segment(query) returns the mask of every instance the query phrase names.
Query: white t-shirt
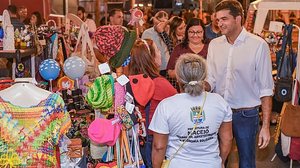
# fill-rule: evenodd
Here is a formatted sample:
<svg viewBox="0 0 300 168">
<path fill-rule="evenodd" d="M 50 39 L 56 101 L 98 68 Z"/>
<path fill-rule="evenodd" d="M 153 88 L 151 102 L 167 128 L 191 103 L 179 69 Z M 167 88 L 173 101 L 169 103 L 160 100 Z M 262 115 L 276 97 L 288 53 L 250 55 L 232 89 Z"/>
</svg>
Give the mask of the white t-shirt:
<svg viewBox="0 0 300 168">
<path fill-rule="evenodd" d="M 222 122 L 230 122 L 232 119 L 232 112 L 230 107 L 220 95 L 213 93 L 207 93 L 207 97 L 204 106 L 202 115 L 197 122 L 198 124 L 194 132 L 190 137 L 171 162 L 170 167 L 198 167 L 221 168 L 221 159 L 219 155 L 218 131 Z M 162 134 L 169 134 L 169 140 L 167 146 L 166 157 L 170 158 L 176 151 L 183 142 L 194 127 L 194 123 L 193 119 L 197 118 L 197 113 L 199 112 L 204 100 L 204 93 L 197 97 L 193 97 L 186 93 L 181 93 L 168 98 L 160 102 L 155 112 L 149 127 L 150 130 Z"/>
</svg>

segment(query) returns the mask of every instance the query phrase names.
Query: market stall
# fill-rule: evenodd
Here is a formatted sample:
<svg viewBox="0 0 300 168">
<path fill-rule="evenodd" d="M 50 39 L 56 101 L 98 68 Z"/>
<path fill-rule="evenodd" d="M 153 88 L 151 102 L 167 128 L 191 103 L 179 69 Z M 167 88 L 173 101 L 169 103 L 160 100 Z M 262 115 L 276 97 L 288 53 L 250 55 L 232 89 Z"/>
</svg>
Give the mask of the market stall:
<svg viewBox="0 0 300 168">
<path fill-rule="evenodd" d="M 278 0 L 257 0 L 253 2 L 252 2 L 249 7 L 248 13 L 252 13 L 253 14 L 255 10 L 256 12 L 256 14 L 254 28 L 253 32 L 259 34 L 262 32 L 264 24 L 266 20 L 268 12 L 272 10 L 299 10 L 300 8 L 300 2 L 296 0 L 284 0 L 286 1 Z"/>
</svg>

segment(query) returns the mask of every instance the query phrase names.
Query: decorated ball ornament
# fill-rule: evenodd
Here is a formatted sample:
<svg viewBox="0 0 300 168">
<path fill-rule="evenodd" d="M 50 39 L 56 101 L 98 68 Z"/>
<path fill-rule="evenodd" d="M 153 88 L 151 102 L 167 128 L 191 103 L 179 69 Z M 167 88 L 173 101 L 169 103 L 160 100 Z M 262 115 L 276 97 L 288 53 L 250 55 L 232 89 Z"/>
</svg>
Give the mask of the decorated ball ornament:
<svg viewBox="0 0 300 168">
<path fill-rule="evenodd" d="M 143 12 L 140 10 L 136 8 L 130 10 L 131 15 L 130 20 L 128 24 L 129 25 L 135 26 L 137 23 L 140 27 L 141 26 L 144 24 L 143 16 Z"/>
<path fill-rule="evenodd" d="M 42 77 L 46 80 L 55 80 L 59 75 L 60 71 L 60 67 L 58 63 L 53 59 L 47 59 L 45 60 L 41 63 L 39 67 L 39 71 Z"/>
<path fill-rule="evenodd" d="M 84 75 L 86 69 L 86 65 L 82 58 L 81 58 L 77 56 L 72 56 L 65 60 L 63 68 L 65 74 L 70 78 L 74 80 L 79 79 Z"/>
</svg>

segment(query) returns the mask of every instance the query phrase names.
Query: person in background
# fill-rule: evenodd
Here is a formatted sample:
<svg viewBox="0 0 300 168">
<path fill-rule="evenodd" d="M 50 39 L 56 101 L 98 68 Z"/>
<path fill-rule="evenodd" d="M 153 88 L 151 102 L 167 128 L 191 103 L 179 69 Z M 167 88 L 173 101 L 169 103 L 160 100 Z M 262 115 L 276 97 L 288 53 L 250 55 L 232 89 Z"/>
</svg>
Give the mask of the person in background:
<svg viewBox="0 0 300 168">
<path fill-rule="evenodd" d="M 129 75 L 133 75 L 144 74 L 152 79 L 154 83 L 154 94 L 150 100 L 149 115 L 149 121 L 151 122 L 155 110 L 160 101 L 168 97 L 175 95 L 177 92 L 173 87 L 164 77 L 160 76 L 159 71 L 159 62 L 155 61 L 159 56 L 159 52 L 157 52 L 154 45 L 155 45 L 153 41 L 149 39 L 144 40 L 138 39 L 135 43 L 131 51 L 131 59 L 128 67 Z M 149 137 L 148 142 L 146 142 L 144 146 L 141 147 L 141 152 L 146 165 L 148 168 L 152 168 L 151 158 L 152 138 L 153 133 L 150 130 L 148 133 Z M 141 110 L 143 118 L 146 119 L 145 109 L 146 107 L 139 106 L 140 111 Z M 147 93 L 140 93 L 143 94 L 149 94 Z M 141 82 L 140 85 L 144 85 Z M 149 145 L 148 148 L 146 145 Z"/>
<path fill-rule="evenodd" d="M 32 13 L 30 19 L 30 24 L 31 26 L 35 26 L 38 27 L 36 28 L 41 27 L 39 26 L 43 24 L 43 20 L 41 14 L 37 11 L 36 11 Z"/>
<path fill-rule="evenodd" d="M 124 20 L 124 15 L 122 10 L 120 9 L 115 9 L 117 8 L 113 9 L 109 12 L 109 25 L 121 25 L 122 27 Z"/>
<path fill-rule="evenodd" d="M 161 22 L 167 22 L 168 20 L 168 14 L 164 11 L 160 11 L 156 13 L 154 17 L 152 17 L 152 20 L 154 24 L 154 26 L 144 31 L 142 35 L 142 39 L 151 39 L 155 43 L 159 50 L 161 55 L 161 59 L 160 74 L 165 77 L 167 73 L 166 72 L 167 63 L 168 63 L 170 56 L 168 49 L 166 45 L 161 38 L 158 33 L 155 29 L 155 25 L 156 26 Z"/>
<path fill-rule="evenodd" d="M 207 55 L 208 44 L 205 35 L 205 28 L 204 24 L 201 19 L 196 18 L 192 18 L 188 23 L 186 28 L 185 31 L 185 37 L 182 43 L 178 45 L 174 48 L 174 50 L 171 55 L 169 62 L 167 66 L 168 74 L 171 78 L 175 78 L 175 70 L 174 72 L 176 62 L 179 57 L 183 54 L 188 53 L 193 53 L 198 55 L 206 59 Z"/>
<path fill-rule="evenodd" d="M 205 92 L 204 87 L 204 81 L 207 75 L 206 61 L 201 57 L 195 54 L 189 53 L 182 55 L 177 61 L 175 70 L 177 79 L 180 85 L 181 93 L 165 99 L 159 103 L 157 107 L 149 127 L 153 132 L 153 139 L 152 158 L 153 168 L 160 168 L 165 157 L 170 160 L 169 168 L 219 168 L 224 167 L 224 163 L 230 151 L 232 142 L 232 112 L 229 105 L 220 95 L 213 93 Z M 179 147 L 183 145 L 181 149 Z"/>
<path fill-rule="evenodd" d="M 7 8 L 8 11 L 10 15 L 11 20 L 11 24 L 14 26 L 14 30 L 18 29 L 20 31 L 22 27 L 24 30 L 25 26 L 24 23 L 23 23 L 18 19 L 17 14 L 17 7 L 14 5 L 9 5 Z"/>
<path fill-rule="evenodd" d="M 22 6 L 18 8 L 18 17 L 20 21 L 24 23 L 24 22 L 28 16 L 26 15 L 28 15 L 27 8 L 24 6 Z"/>
<path fill-rule="evenodd" d="M 206 24 L 205 30 L 205 34 L 207 39 L 210 40 L 211 40 L 217 37 L 221 36 L 220 29 L 219 29 L 215 14 L 216 13 L 212 13 L 210 16 L 211 20 L 211 24 L 210 22 L 207 26 Z"/>
<path fill-rule="evenodd" d="M 237 0 L 223 0 L 215 6 L 216 17 L 222 36 L 214 39 L 209 44 L 207 60 L 208 68 L 208 73 L 206 91 L 213 91 L 221 95 L 229 104 L 233 112 L 232 120 L 233 134 L 236 141 L 238 151 L 240 168 L 256 168 L 256 136 L 259 131 L 258 144 L 259 149 L 266 148 L 270 141 L 270 132 L 269 128 L 270 122 L 270 117 L 272 106 L 272 99 L 274 84 L 272 76 L 272 67 L 269 47 L 265 40 L 255 35 L 250 33 L 242 26 L 244 22 L 244 14 L 242 5 Z M 261 106 L 263 116 L 261 129 L 259 130 L 259 106 Z"/>
<path fill-rule="evenodd" d="M 181 17 L 175 16 L 168 21 L 170 22 L 162 22 L 158 24 L 155 28 L 158 33 L 163 40 L 166 45 L 167 45 L 169 53 L 172 55 L 172 53 L 175 47 L 176 46 L 182 42 L 184 38 L 186 25 L 184 21 Z M 178 90 L 179 90 L 179 87 L 175 78 L 168 75 L 166 77 L 173 86 Z M 167 25 L 169 25 L 170 26 L 169 33 L 165 31 Z"/>
<path fill-rule="evenodd" d="M 88 27 L 90 32 L 92 33 L 96 32 L 97 27 L 95 21 L 93 20 L 93 16 L 90 14 L 88 14 L 86 19 L 85 22 L 86 23 Z"/>
<path fill-rule="evenodd" d="M 77 16 L 83 21 L 85 21 L 85 8 L 81 6 L 78 6 L 77 11 Z"/>
<path fill-rule="evenodd" d="M 95 21 L 93 20 L 91 14 L 90 17 L 86 17 L 85 9 L 81 6 L 80 5 L 77 9 L 77 15 L 80 19 L 86 23 L 89 29 L 89 32 L 94 33 L 96 30 L 97 29 Z"/>
<path fill-rule="evenodd" d="M 175 47 L 176 46 L 182 42 L 184 38 L 186 25 L 184 21 L 181 17 L 175 16 L 174 16 L 167 22 L 162 22 L 158 24 L 155 28 L 156 30 L 167 46 L 170 54 L 172 54 L 173 51 Z M 167 24 L 170 27 L 169 32 L 166 32 L 166 29 L 165 31 Z"/>
</svg>

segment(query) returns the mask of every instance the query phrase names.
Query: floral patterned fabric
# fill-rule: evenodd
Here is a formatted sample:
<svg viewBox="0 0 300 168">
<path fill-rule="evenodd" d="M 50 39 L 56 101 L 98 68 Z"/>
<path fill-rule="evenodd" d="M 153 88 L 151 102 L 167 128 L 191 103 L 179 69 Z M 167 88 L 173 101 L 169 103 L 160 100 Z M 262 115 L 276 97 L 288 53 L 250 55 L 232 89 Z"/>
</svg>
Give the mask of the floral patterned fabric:
<svg viewBox="0 0 300 168">
<path fill-rule="evenodd" d="M 48 98 L 40 102 L 38 105 L 27 108 L 14 105 L 11 103 L 0 98 L 0 167 L 57 167 L 56 149 L 62 135 L 66 133 L 70 126 L 70 118 L 63 101 L 59 95 L 55 94 L 50 94 Z"/>
</svg>

